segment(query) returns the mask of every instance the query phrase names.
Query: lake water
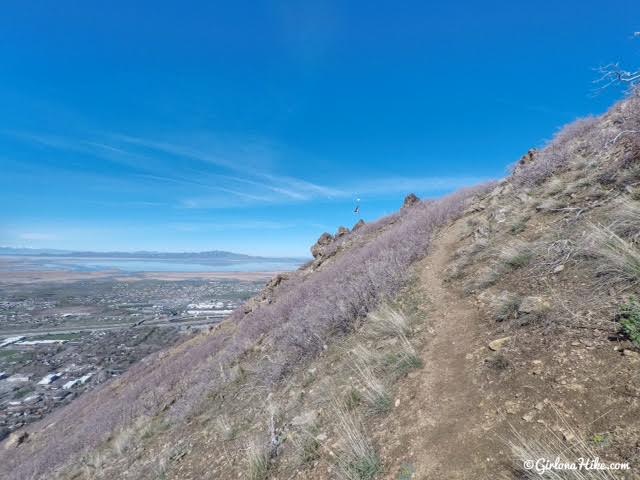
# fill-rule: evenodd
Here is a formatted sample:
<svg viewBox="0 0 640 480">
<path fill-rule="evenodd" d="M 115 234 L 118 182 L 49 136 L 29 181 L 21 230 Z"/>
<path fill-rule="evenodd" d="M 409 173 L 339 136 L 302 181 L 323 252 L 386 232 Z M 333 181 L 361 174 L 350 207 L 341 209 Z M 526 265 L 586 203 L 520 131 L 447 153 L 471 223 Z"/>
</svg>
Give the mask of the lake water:
<svg viewBox="0 0 640 480">
<path fill-rule="evenodd" d="M 8 268 L 15 271 L 24 270 L 47 270 L 70 271 L 94 271 L 117 270 L 130 273 L 141 272 L 255 272 L 288 271 L 295 270 L 301 265 L 303 261 L 281 261 L 209 263 L 192 262 L 181 260 L 116 259 L 112 258 L 68 258 L 21 256 L 11 256 L 11 261 Z"/>
</svg>

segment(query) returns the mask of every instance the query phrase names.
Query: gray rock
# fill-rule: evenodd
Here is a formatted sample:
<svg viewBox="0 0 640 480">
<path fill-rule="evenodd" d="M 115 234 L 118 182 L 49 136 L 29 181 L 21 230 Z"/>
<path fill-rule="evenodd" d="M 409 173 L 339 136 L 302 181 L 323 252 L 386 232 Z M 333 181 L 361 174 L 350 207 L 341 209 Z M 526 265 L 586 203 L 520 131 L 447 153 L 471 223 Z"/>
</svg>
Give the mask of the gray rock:
<svg viewBox="0 0 640 480">
<path fill-rule="evenodd" d="M 324 232 L 319 238 L 316 243 L 312 246 L 311 251 L 314 258 L 321 256 L 325 247 L 329 245 L 333 242 L 334 238 L 330 233 Z"/>
<path fill-rule="evenodd" d="M 336 234 L 336 238 L 341 237 L 350 233 L 349 229 L 343 226 L 340 226 Z"/>
<path fill-rule="evenodd" d="M 512 337 L 509 336 L 501 338 L 491 341 L 488 346 L 492 351 L 497 351 L 501 350 L 504 346 L 511 338 Z"/>
<path fill-rule="evenodd" d="M 356 231 L 357 230 L 363 226 L 365 225 L 365 224 L 364 220 L 361 219 L 353 226 L 352 231 Z"/>
<path fill-rule="evenodd" d="M 291 424 L 297 426 L 309 425 L 315 423 L 317 416 L 317 412 L 312 410 L 310 411 L 304 412 L 297 416 L 292 419 Z"/>
<path fill-rule="evenodd" d="M 523 298 L 518 309 L 518 314 L 533 314 L 542 313 L 549 309 L 550 307 L 549 303 L 543 298 L 538 296 L 529 296 L 524 298 Z"/>
<path fill-rule="evenodd" d="M 405 197 L 403 205 L 403 208 L 407 208 L 412 206 L 420 202 L 420 199 L 415 194 L 411 193 Z"/>
</svg>

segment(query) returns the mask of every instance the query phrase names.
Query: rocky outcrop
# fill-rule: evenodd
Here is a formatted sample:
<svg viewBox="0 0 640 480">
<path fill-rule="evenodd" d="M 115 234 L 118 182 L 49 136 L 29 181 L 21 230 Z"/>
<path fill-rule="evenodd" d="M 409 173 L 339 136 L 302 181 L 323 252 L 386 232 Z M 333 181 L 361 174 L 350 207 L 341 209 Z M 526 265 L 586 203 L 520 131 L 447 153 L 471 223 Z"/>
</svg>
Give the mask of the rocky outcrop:
<svg viewBox="0 0 640 480">
<path fill-rule="evenodd" d="M 333 242 L 334 238 L 330 233 L 324 232 L 319 238 L 315 244 L 311 247 L 311 252 L 314 258 L 321 257 L 326 246 L 330 245 Z"/>
<path fill-rule="evenodd" d="M 365 224 L 364 220 L 361 219 L 353 226 L 352 231 L 356 231 L 357 230 L 363 226 L 365 225 Z"/>
<path fill-rule="evenodd" d="M 347 228 L 343 226 L 340 226 L 336 234 L 335 238 L 338 238 L 346 235 L 350 233 L 350 230 Z"/>
<path fill-rule="evenodd" d="M 420 202 L 420 199 L 415 194 L 411 193 L 405 197 L 403 205 L 403 208 L 408 208 Z"/>
<path fill-rule="evenodd" d="M 332 243 L 333 243 L 333 237 L 330 233 L 324 232 L 320 237 L 313 247 L 311 247 L 311 256 L 312 254 L 314 259 L 322 256 L 326 247 Z"/>
</svg>

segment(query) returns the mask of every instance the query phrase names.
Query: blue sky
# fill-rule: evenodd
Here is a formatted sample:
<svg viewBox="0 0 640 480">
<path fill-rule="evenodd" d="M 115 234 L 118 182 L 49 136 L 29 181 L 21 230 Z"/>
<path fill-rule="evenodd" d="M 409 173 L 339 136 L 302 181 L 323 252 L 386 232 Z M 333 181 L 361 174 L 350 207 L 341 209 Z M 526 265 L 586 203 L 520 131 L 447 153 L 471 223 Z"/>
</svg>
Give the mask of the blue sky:
<svg viewBox="0 0 640 480">
<path fill-rule="evenodd" d="M 640 40 L 631 37 L 640 27 L 640 4 L 636 1 L 437 2 L 291 1 L 67 1 L 4 0 L 0 24 L 0 245 L 99 250 L 226 250 L 269 255 L 304 255 L 321 232 L 357 222 L 353 209 L 359 197 L 363 219 L 372 220 L 397 209 L 408 192 L 431 198 L 490 178 L 499 178 L 528 148 L 542 145 L 561 125 L 587 114 L 603 112 L 621 92 L 610 91 L 593 98 L 594 67 L 618 60 L 629 66 L 640 64 Z"/>
</svg>

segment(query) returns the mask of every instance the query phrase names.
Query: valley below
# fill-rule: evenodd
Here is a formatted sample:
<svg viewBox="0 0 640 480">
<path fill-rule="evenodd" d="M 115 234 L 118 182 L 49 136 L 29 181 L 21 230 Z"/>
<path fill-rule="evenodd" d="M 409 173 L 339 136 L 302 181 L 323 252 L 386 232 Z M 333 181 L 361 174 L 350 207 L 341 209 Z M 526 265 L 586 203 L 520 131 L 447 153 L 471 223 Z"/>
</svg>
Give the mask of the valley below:
<svg viewBox="0 0 640 480">
<path fill-rule="evenodd" d="M 190 338 L 197 332 L 215 325 L 262 288 L 271 273 L 215 272 L 140 272 L 102 271 L 86 272 L 51 270 L 9 271 L 0 273 L 0 439 L 34 421 L 44 418 L 52 411 L 112 378 L 120 375 L 147 355 Z"/>
</svg>

